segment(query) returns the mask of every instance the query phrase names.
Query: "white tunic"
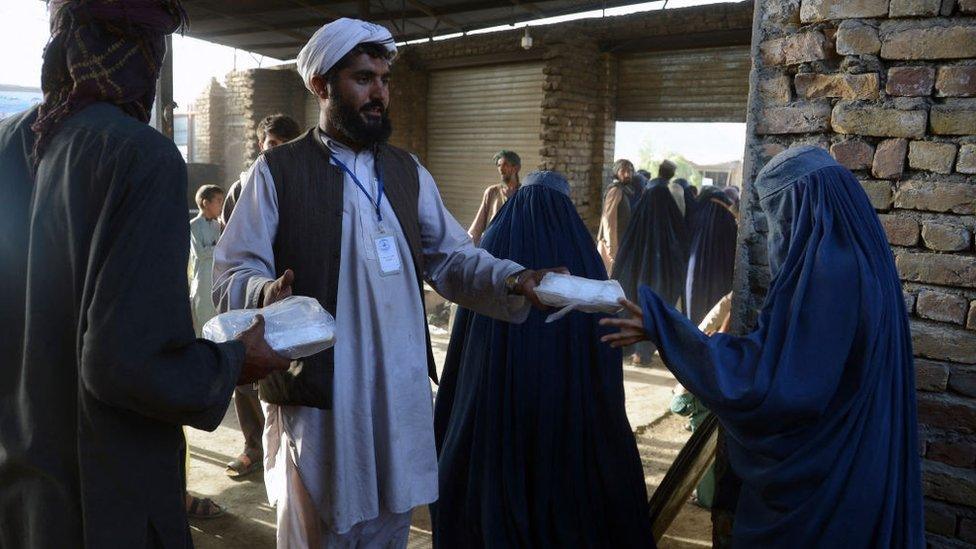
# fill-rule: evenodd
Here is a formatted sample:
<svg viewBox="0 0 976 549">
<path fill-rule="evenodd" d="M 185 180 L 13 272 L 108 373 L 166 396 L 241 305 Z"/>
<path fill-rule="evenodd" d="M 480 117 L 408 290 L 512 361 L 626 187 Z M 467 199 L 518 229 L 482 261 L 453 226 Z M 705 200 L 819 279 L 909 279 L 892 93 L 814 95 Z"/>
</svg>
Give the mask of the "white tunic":
<svg viewBox="0 0 976 549">
<path fill-rule="evenodd" d="M 201 213 L 190 221 L 190 255 L 188 271 L 191 304 L 194 326 L 197 335 L 199 336 L 205 323 L 217 314 L 210 294 L 212 286 L 212 272 L 214 248 L 220 236 L 220 225 L 216 219 L 208 220 Z"/>
<path fill-rule="evenodd" d="M 386 197 L 380 205 L 385 227 L 396 236 L 403 267 L 398 275 L 381 275 L 373 241 L 379 229 L 375 207 L 348 175 L 344 175 L 341 256 L 338 289 L 333 409 L 267 406 L 265 481 L 271 503 L 288 495 L 283 459 L 290 455 L 325 526 L 336 534 L 349 531 L 355 524 L 376 518 L 381 511 L 399 513 L 437 500 L 437 465 L 432 422 L 432 396 L 428 378 L 423 307 L 407 242 Z M 418 208 L 425 268 L 424 277 L 441 295 L 466 307 L 500 319 L 522 323 L 530 307 L 524 298 L 506 295 L 504 278 L 523 268 L 511 261 L 499 260 L 473 245 L 466 232 L 446 210 L 430 173 L 418 164 L 420 191 Z M 273 243 L 278 221 L 277 198 L 270 171 L 263 157 L 255 161 L 234 212 L 215 252 L 214 299 L 230 309 L 255 306 L 263 284 L 274 277 Z M 375 200 L 377 191 L 371 151 L 356 153 L 335 141 L 326 140 L 334 155 L 356 174 Z M 318 275 L 314 273 L 296 273 L 296 277 Z"/>
</svg>

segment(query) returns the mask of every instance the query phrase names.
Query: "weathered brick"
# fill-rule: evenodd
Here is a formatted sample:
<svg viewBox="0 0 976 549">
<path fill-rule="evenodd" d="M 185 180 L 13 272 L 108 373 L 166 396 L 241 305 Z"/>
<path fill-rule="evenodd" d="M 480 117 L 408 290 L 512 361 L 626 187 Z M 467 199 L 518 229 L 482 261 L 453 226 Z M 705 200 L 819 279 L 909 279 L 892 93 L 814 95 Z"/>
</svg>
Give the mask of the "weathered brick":
<svg viewBox="0 0 976 549">
<path fill-rule="evenodd" d="M 756 127 L 757 133 L 761 135 L 774 134 L 788 134 L 818 132 L 826 130 L 830 128 L 831 109 L 829 103 L 821 102 L 804 102 L 788 106 L 780 107 L 769 107 L 761 110 L 758 116 Z"/>
<path fill-rule="evenodd" d="M 935 16 L 939 14 L 942 2 L 942 0 L 890 0 L 889 16 L 893 17 Z"/>
<path fill-rule="evenodd" d="M 842 55 L 875 55 L 880 51 L 881 42 L 876 28 L 855 20 L 845 20 L 839 25 L 836 36 L 836 52 Z"/>
<path fill-rule="evenodd" d="M 889 68 L 887 76 L 886 91 L 889 95 L 900 96 L 927 96 L 931 94 L 935 79 L 935 69 L 927 66 L 902 66 Z"/>
<path fill-rule="evenodd" d="M 958 324 L 963 324 L 968 303 L 962 296 L 929 290 L 923 290 L 918 295 L 917 310 L 919 317 Z"/>
<path fill-rule="evenodd" d="M 835 19 L 869 18 L 874 17 L 882 17 L 888 14 L 888 0 L 802 0 L 800 15 L 801 22 L 805 23 Z"/>
<path fill-rule="evenodd" d="M 936 462 L 923 460 L 922 475 L 923 487 L 925 495 L 934 499 L 962 505 L 969 505 L 976 500 L 976 470 L 960 469 Z"/>
<path fill-rule="evenodd" d="M 874 151 L 874 147 L 868 143 L 858 139 L 852 139 L 831 145 L 830 150 L 830 154 L 842 165 L 851 170 L 865 169 L 870 167 L 873 159 Z"/>
<path fill-rule="evenodd" d="M 841 100 L 833 109 L 831 117 L 831 125 L 836 132 L 844 134 L 853 134 L 884 137 L 922 137 L 925 133 L 925 127 L 927 115 L 925 111 L 919 109 L 905 110 Z"/>
<path fill-rule="evenodd" d="M 931 427 L 956 430 L 968 434 L 972 433 L 976 424 L 976 404 L 973 400 L 952 395 L 936 393 L 918 393 L 918 423 Z"/>
<path fill-rule="evenodd" d="M 790 80 L 788 76 L 784 74 L 777 74 L 773 75 L 761 75 L 758 81 L 759 91 L 763 104 L 773 106 L 780 106 L 789 104 L 792 98 Z"/>
<path fill-rule="evenodd" d="M 939 97 L 969 97 L 976 96 L 976 65 L 958 65 L 956 66 L 943 66 L 939 67 L 938 74 L 935 81 L 935 88 Z"/>
<path fill-rule="evenodd" d="M 860 180 L 862 187 L 867 195 L 872 206 L 877 210 L 884 211 L 890 209 L 893 198 L 893 194 L 890 182 L 886 181 L 870 180 Z"/>
<path fill-rule="evenodd" d="M 976 144 L 962 144 L 960 148 L 956 165 L 956 172 L 968 174 L 976 174 Z"/>
<path fill-rule="evenodd" d="M 789 35 L 779 38 L 768 40 L 760 44 L 760 53 L 763 63 L 767 66 L 792 65 L 826 59 L 832 55 L 832 48 L 822 31 L 810 31 Z"/>
<path fill-rule="evenodd" d="M 976 26 L 955 21 L 951 19 L 938 19 L 916 22 L 887 22 L 883 25 L 880 33 L 882 42 L 881 57 L 885 59 L 918 60 L 927 59 L 962 59 L 976 57 Z"/>
<path fill-rule="evenodd" d="M 951 174 L 956 154 L 956 145 L 951 143 L 943 143 L 927 141 L 912 141 L 909 146 L 908 158 L 910 167 L 945 174 Z"/>
<path fill-rule="evenodd" d="M 969 307 L 969 311 L 967 315 L 967 328 L 971 329 L 976 330 L 976 301 L 971 302 Z"/>
<path fill-rule="evenodd" d="M 941 251 L 961 251 L 969 249 L 971 242 L 971 235 L 968 228 L 961 225 L 936 221 L 927 221 L 923 223 L 922 236 L 926 246 L 931 249 Z"/>
<path fill-rule="evenodd" d="M 900 181 L 895 198 L 895 206 L 899 208 L 963 214 L 971 214 L 976 213 L 976 185 L 963 183 L 954 183 L 919 180 Z"/>
<path fill-rule="evenodd" d="M 956 527 L 956 515 L 950 507 L 940 503 L 932 501 L 925 501 L 925 527 L 928 532 L 950 536 L 955 535 Z"/>
<path fill-rule="evenodd" d="M 876 73 L 854 74 L 833 74 L 801 73 L 796 75 L 794 82 L 797 94 L 808 99 L 827 98 L 860 99 L 873 99 L 879 96 L 879 79 Z"/>
<path fill-rule="evenodd" d="M 888 139 L 880 142 L 876 149 L 872 167 L 872 176 L 885 179 L 896 179 L 901 177 L 907 152 L 908 142 L 906 139 Z"/>
<path fill-rule="evenodd" d="M 959 9 L 963 13 L 976 14 L 976 0 L 958 0 Z"/>
<path fill-rule="evenodd" d="M 949 439 L 951 440 L 934 440 L 928 442 L 926 457 L 930 459 L 956 467 L 971 467 L 976 461 L 976 443 L 971 440 Z"/>
<path fill-rule="evenodd" d="M 951 369 L 947 387 L 950 391 L 967 397 L 976 397 L 976 369 L 959 366 L 955 366 Z"/>
<path fill-rule="evenodd" d="M 915 354 L 924 357 L 937 360 L 947 360 L 969 364 L 976 363 L 976 338 L 964 330 L 945 325 L 918 321 L 913 320 L 911 324 L 912 340 Z M 976 421 L 969 428 L 976 431 Z M 971 403 L 976 414 L 976 401 Z"/>
<path fill-rule="evenodd" d="M 879 218 L 884 229 L 887 235 L 888 240 L 891 244 L 903 246 L 914 246 L 918 241 L 920 232 L 919 225 L 915 220 L 905 217 L 889 214 L 880 214 Z"/>
<path fill-rule="evenodd" d="M 916 373 L 916 386 L 918 390 L 933 392 L 943 392 L 948 388 L 949 368 L 943 363 L 922 359 L 915 359 Z"/>
<path fill-rule="evenodd" d="M 896 255 L 896 265 L 901 278 L 906 281 L 951 286 L 976 287 L 976 258 L 960 255 L 942 254 L 918 252 L 904 252 Z"/>
<path fill-rule="evenodd" d="M 939 135 L 976 135 L 976 99 L 949 99 L 944 103 L 931 106 L 930 126 L 932 133 Z"/>
</svg>

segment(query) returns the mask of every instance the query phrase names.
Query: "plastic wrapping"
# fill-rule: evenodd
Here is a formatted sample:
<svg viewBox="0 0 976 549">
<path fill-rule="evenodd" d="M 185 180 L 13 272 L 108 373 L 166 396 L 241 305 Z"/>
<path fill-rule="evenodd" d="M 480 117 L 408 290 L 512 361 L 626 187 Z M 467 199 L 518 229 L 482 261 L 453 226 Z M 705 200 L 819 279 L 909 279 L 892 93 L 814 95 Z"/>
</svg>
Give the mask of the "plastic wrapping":
<svg viewBox="0 0 976 549">
<path fill-rule="evenodd" d="M 218 343 L 231 340 L 250 326 L 255 316 L 260 313 L 265 319 L 265 338 L 271 348 L 282 355 L 291 359 L 303 358 L 323 351 L 333 346 L 335 342 L 335 320 L 314 298 L 301 296 L 292 296 L 260 309 L 233 310 L 214 317 L 204 325 L 202 332 L 205 338 Z"/>
<path fill-rule="evenodd" d="M 544 276 L 542 281 L 534 290 L 544 304 L 561 309 L 547 318 L 546 322 L 552 322 L 561 318 L 573 310 L 591 313 L 615 313 L 623 309 L 617 300 L 625 297 L 622 287 L 616 280 L 596 280 L 558 273 L 549 273 Z"/>
</svg>

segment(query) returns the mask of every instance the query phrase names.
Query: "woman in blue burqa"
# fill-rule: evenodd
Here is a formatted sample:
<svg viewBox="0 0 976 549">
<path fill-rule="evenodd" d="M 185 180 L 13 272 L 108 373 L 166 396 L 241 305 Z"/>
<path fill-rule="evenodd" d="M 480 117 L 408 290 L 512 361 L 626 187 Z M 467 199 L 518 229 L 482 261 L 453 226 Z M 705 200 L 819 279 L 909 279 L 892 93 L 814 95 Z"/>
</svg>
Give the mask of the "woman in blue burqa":
<svg viewBox="0 0 976 549">
<path fill-rule="evenodd" d="M 435 405 L 435 433 L 439 457 L 440 496 L 433 513 L 435 547 L 451 548 L 568 547 L 654 547 L 642 467 L 635 439 L 626 416 L 620 351 L 599 342 L 611 330 L 599 326 L 600 315 L 573 312 L 547 325 L 545 312 L 534 311 L 519 327 L 459 308 Z M 519 191 L 504 205 L 484 236 L 482 246 L 495 257 L 511 259 L 528 268 L 538 265 L 565 265 L 573 275 L 594 279 L 608 278 L 591 236 L 570 200 L 568 182 L 557 172 L 536 172 L 528 176 Z"/>
<path fill-rule="evenodd" d="M 712 186 L 705 186 L 700 192 L 690 223 L 692 232 L 685 288 L 684 311 L 694 324 L 699 324 L 718 301 L 731 291 L 737 230 L 736 216 L 731 212 L 732 202 L 722 189 Z"/>
<path fill-rule="evenodd" d="M 643 284 L 649 286 L 670 304 L 675 305 L 684 294 L 687 271 L 689 241 L 686 221 L 666 183 L 657 183 L 650 186 L 640 198 L 618 250 L 613 266 L 612 278 L 620 283 L 628 299 L 636 302 L 638 290 Z M 641 365 L 650 364 L 655 348 L 650 342 L 641 342 L 625 351 L 633 354 L 633 363 Z"/>
<path fill-rule="evenodd" d="M 640 307 L 628 302 L 633 319 L 605 319 L 602 323 L 622 328 L 604 339 L 616 346 L 647 338 L 658 345 L 664 361 L 681 383 L 715 413 L 726 431 L 730 465 L 743 482 L 734 521 L 733 545 L 739 547 L 924 547 L 912 350 L 906 310 L 891 251 L 879 221 L 857 179 L 820 148 L 802 147 L 782 152 L 761 171 L 754 184 L 768 225 L 768 252 L 772 281 L 756 330 L 741 338 L 719 333 L 709 338 L 649 288 L 641 288 Z"/>
</svg>

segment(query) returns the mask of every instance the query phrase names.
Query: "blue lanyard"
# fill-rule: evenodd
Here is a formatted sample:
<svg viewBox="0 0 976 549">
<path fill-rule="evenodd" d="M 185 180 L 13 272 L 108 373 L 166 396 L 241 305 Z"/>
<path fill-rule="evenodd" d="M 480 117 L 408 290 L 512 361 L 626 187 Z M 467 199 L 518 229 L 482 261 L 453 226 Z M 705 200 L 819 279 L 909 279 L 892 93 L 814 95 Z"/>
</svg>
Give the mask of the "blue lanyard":
<svg viewBox="0 0 976 549">
<path fill-rule="evenodd" d="M 381 171 L 377 160 L 374 156 L 374 164 L 377 180 L 378 195 L 375 201 L 375 208 L 379 223 L 383 221 L 380 207 L 384 192 L 384 185 Z M 333 162 L 350 176 L 359 189 L 364 193 L 372 205 L 373 199 L 371 195 L 355 174 L 333 154 L 330 155 Z"/>
</svg>

